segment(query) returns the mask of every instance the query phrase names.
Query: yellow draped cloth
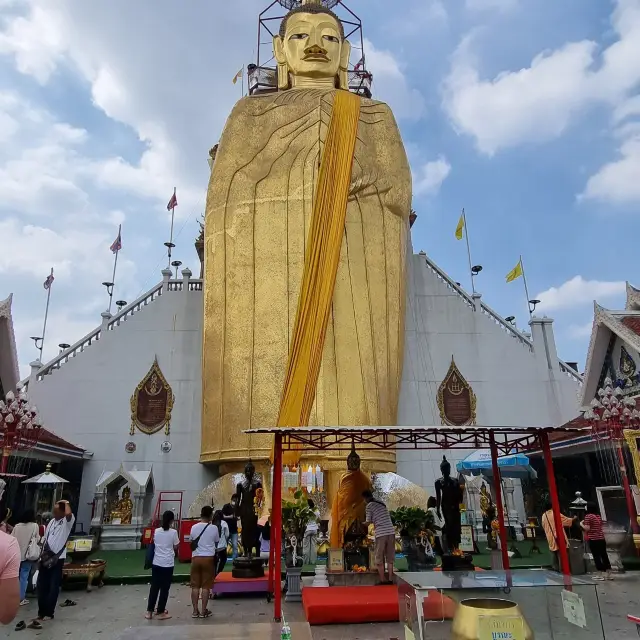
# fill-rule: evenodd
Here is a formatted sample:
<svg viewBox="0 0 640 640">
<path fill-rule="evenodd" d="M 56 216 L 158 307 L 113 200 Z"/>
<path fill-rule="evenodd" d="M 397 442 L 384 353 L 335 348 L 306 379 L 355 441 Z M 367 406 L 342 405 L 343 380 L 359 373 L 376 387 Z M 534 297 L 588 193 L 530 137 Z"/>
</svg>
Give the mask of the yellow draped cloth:
<svg viewBox="0 0 640 640">
<path fill-rule="evenodd" d="M 302 284 L 289 354 L 288 364 L 277 424 L 278 427 L 295 427 L 308 425 L 315 397 L 327 326 L 330 314 L 342 243 L 360 111 L 360 97 L 347 91 L 338 91 L 335 96 L 331 117 L 321 161 L 305 260 Z M 283 455 L 283 465 L 296 465 L 300 459 L 300 451 L 286 451 Z"/>
<path fill-rule="evenodd" d="M 338 491 L 333 501 L 331 517 L 330 548 L 342 548 L 344 544 L 344 537 L 346 533 L 356 520 L 362 523 L 365 519 L 366 505 L 361 493 L 366 490 L 371 490 L 371 482 L 366 473 L 358 470 L 347 472 L 340 481 Z"/>
</svg>

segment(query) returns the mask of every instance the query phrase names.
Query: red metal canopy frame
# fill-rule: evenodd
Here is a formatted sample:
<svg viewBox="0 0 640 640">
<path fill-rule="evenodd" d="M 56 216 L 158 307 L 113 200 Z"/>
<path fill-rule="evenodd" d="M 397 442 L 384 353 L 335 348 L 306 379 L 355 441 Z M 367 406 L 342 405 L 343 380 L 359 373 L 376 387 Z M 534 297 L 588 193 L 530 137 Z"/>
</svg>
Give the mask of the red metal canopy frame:
<svg viewBox="0 0 640 640">
<path fill-rule="evenodd" d="M 269 588 L 274 594 L 274 620 L 281 621 L 280 552 L 282 545 L 282 451 L 300 450 L 307 451 L 319 450 L 350 451 L 354 447 L 361 450 L 486 449 L 490 449 L 495 487 L 503 567 L 506 572 L 510 570 L 498 459 L 500 455 L 543 450 L 556 532 L 563 531 L 562 520 L 548 434 L 560 432 L 582 434 L 591 430 L 584 427 L 488 427 L 484 426 L 456 427 L 427 426 L 407 427 L 323 427 L 263 428 L 247 430 L 246 434 L 274 434 L 274 461 L 272 515 L 273 540 L 270 546 L 269 579 Z M 570 569 L 567 548 L 558 544 L 561 568 L 567 587 L 570 587 Z"/>
</svg>

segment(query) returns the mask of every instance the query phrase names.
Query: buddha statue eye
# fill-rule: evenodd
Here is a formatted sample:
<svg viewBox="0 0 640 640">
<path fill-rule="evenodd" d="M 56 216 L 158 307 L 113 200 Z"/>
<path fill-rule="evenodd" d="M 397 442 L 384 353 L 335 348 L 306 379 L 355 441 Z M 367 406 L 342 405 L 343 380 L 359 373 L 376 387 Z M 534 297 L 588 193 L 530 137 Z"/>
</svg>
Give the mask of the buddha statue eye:
<svg viewBox="0 0 640 640">
<path fill-rule="evenodd" d="M 308 34 L 302 33 L 298 33 L 300 34 L 292 34 L 289 39 L 291 40 L 298 39 L 304 39 L 308 38 Z"/>
<path fill-rule="evenodd" d="M 325 35 L 324 38 L 329 41 L 331 42 L 338 43 L 340 42 L 340 39 L 338 37 L 330 35 Z"/>
</svg>

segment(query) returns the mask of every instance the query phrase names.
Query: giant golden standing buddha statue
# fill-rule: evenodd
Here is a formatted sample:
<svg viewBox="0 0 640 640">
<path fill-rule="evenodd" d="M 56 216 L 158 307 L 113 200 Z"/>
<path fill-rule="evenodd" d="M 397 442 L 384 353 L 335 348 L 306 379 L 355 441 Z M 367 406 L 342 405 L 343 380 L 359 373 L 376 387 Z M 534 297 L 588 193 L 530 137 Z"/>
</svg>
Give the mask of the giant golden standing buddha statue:
<svg viewBox="0 0 640 640">
<path fill-rule="evenodd" d="M 244 429 L 275 426 L 330 426 L 395 425 L 403 358 L 406 250 L 411 198 L 411 173 L 395 118 L 386 104 L 348 92 L 347 72 L 351 50 L 340 19 L 318 0 L 305 0 L 284 17 L 279 34 L 274 38 L 278 91 L 243 97 L 235 106 L 222 133 L 208 188 L 205 223 L 202 462 L 220 463 L 222 473 L 239 470 L 247 460 L 266 463 L 271 455 L 271 437 L 245 436 Z M 366 471 L 393 471 L 396 455 L 388 451 L 361 451 Z M 302 453 L 304 462 L 321 464 L 324 469 L 344 470 L 343 451 Z M 338 474 L 328 485 L 329 492 L 336 489 Z"/>
</svg>

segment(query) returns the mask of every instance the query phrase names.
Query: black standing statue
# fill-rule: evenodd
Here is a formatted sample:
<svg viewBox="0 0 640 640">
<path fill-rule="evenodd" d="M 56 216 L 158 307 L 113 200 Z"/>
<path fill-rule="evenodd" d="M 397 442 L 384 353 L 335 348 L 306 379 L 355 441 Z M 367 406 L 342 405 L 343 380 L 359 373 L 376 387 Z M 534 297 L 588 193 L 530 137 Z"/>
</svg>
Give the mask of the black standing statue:
<svg viewBox="0 0 640 640">
<path fill-rule="evenodd" d="M 242 544 L 244 552 L 244 556 L 251 559 L 253 556 L 254 549 L 256 549 L 258 558 L 260 546 L 259 543 L 258 516 L 255 511 L 254 500 L 257 490 L 263 487 L 255 475 L 255 467 L 250 460 L 245 467 L 245 478 L 237 486 L 236 493 L 238 496 L 237 512 L 240 519 L 242 528 L 241 535 Z"/>
<path fill-rule="evenodd" d="M 437 506 L 437 512 L 439 517 L 444 517 L 444 526 L 443 530 L 448 548 L 449 554 L 459 548 L 461 540 L 461 522 L 460 505 L 463 501 L 463 491 L 458 480 L 451 478 L 451 466 L 444 455 L 443 460 L 440 466 L 442 477 L 436 481 L 435 485 Z"/>
</svg>

